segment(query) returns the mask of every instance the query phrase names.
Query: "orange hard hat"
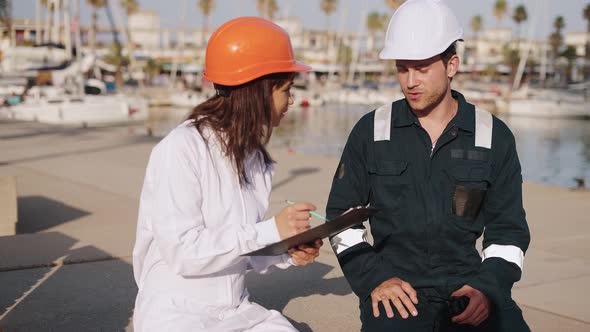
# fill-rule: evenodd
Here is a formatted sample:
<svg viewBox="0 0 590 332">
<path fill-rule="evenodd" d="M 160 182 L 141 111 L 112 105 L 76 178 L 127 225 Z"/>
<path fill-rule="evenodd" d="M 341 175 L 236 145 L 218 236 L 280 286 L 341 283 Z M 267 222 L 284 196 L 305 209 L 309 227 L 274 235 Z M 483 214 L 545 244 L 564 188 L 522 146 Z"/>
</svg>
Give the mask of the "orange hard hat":
<svg viewBox="0 0 590 332">
<path fill-rule="evenodd" d="M 268 20 L 257 17 L 241 17 L 226 22 L 214 32 L 208 43 L 206 51 L 204 78 L 219 85 L 230 86 L 240 85 L 265 75 L 284 72 L 296 72 L 309 71 L 311 67 L 295 60 L 289 36 L 287 32 L 279 26 Z"/>
</svg>

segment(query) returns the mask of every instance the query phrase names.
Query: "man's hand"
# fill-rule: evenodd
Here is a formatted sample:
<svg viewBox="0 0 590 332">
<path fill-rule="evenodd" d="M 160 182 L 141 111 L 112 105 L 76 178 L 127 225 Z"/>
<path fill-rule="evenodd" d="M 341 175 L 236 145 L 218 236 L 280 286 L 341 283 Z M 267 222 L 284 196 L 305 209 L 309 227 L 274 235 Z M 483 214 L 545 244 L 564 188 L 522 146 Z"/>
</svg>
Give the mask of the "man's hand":
<svg viewBox="0 0 590 332">
<path fill-rule="evenodd" d="M 459 324 L 465 324 L 477 326 L 487 319 L 490 313 L 491 303 L 490 299 L 480 291 L 468 285 L 464 285 L 463 287 L 451 294 L 451 296 L 467 296 L 469 299 L 469 303 L 463 312 L 456 316 L 452 317 L 452 322 Z"/>
<path fill-rule="evenodd" d="M 385 281 L 371 292 L 372 305 L 374 317 L 379 317 L 379 301 L 383 304 L 388 318 L 394 317 L 394 312 L 390 303 L 391 301 L 403 319 L 409 318 L 408 310 L 414 316 L 419 315 L 414 305 L 418 303 L 417 294 L 410 284 L 398 278 L 393 278 Z"/>
<path fill-rule="evenodd" d="M 305 244 L 301 245 L 295 248 L 291 248 L 288 252 L 294 264 L 298 266 L 303 266 L 311 263 L 315 261 L 315 260 L 319 255 L 319 250 L 323 243 L 323 242 L 320 238 L 314 242 L 313 247 Z"/>
</svg>

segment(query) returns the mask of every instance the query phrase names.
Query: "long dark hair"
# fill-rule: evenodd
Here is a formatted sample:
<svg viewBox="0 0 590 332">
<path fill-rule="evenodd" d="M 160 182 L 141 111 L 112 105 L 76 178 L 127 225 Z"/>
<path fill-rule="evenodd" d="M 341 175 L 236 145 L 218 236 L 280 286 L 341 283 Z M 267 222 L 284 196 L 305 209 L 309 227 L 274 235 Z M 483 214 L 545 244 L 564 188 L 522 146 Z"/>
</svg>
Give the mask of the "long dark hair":
<svg viewBox="0 0 590 332">
<path fill-rule="evenodd" d="M 272 114 L 274 107 L 272 95 L 274 87 L 280 87 L 293 79 L 295 73 L 277 73 L 264 76 L 244 84 L 232 87 L 216 86 L 218 91 L 217 95 L 196 106 L 187 119 L 192 120 L 194 125 L 204 138 L 203 129 L 208 128 L 212 130 L 222 145 L 223 151 L 231 161 L 239 177 L 239 181 L 242 186 L 250 183 L 244 165 L 245 161 L 250 154 L 260 152 L 263 164 L 267 166 L 274 163 L 265 146 L 270 139 L 272 132 Z"/>
</svg>

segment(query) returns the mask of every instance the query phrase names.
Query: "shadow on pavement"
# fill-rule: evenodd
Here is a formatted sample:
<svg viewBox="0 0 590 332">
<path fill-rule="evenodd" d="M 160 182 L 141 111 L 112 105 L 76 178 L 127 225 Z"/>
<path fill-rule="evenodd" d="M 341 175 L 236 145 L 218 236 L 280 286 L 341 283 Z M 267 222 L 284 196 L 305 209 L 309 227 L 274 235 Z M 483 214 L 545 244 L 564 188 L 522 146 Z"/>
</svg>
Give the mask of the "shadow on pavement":
<svg viewBox="0 0 590 332">
<path fill-rule="evenodd" d="M 250 299 L 255 302 L 269 309 L 273 309 L 282 312 L 291 300 L 297 298 L 315 295 L 326 295 L 331 294 L 341 296 L 349 295 L 352 292 L 345 278 L 341 276 L 339 277 L 326 279 L 325 276 L 335 268 L 319 261 L 308 266 L 302 267 L 294 267 L 284 270 L 280 270 L 276 269 L 269 274 L 261 275 L 251 272 L 246 276 L 246 284 L 250 293 Z M 298 322 L 287 317 L 296 328 L 302 332 L 308 332 L 313 330 L 304 322 Z"/>
<path fill-rule="evenodd" d="M 320 168 L 314 167 L 305 167 L 301 168 L 298 168 L 290 170 L 290 175 L 277 183 L 273 184 L 273 190 L 275 190 L 280 187 L 283 186 L 296 179 L 297 177 L 315 173 L 320 171 Z"/>
<path fill-rule="evenodd" d="M 0 328 L 5 332 L 44 331 L 125 331 L 130 325 L 137 289 L 134 282 L 131 264 L 124 260 L 114 259 L 106 252 L 92 246 L 76 248 L 77 240 L 59 232 L 49 232 L 0 237 Z M 246 283 L 250 291 L 252 300 L 268 308 L 283 311 L 291 300 L 316 295 L 349 295 L 351 291 L 344 277 L 327 277 L 334 267 L 320 262 L 304 267 L 292 267 L 286 270 L 277 269 L 266 275 L 248 273 Z M 290 319 L 291 323 L 301 332 L 313 331 L 308 324 Z"/>
<path fill-rule="evenodd" d="M 95 247 L 89 246 L 74 249 L 77 240 L 58 232 L 27 234 L 8 237 L 0 237 L 0 306 L 0 327 L 4 332 L 45 331 L 125 331 L 132 315 L 137 290 L 133 279 L 131 263 L 116 259 L 106 259 L 109 254 Z M 85 264 L 65 263 L 60 262 L 73 262 L 85 259 Z M 102 261 L 88 261 L 88 257 L 102 258 Z M 19 255 L 18 260 L 12 258 L 11 255 Z"/>
<path fill-rule="evenodd" d="M 33 233 L 45 230 L 85 216 L 90 215 L 90 213 L 54 200 L 44 196 L 20 196 L 18 199 L 18 214 L 17 233 Z"/>
</svg>

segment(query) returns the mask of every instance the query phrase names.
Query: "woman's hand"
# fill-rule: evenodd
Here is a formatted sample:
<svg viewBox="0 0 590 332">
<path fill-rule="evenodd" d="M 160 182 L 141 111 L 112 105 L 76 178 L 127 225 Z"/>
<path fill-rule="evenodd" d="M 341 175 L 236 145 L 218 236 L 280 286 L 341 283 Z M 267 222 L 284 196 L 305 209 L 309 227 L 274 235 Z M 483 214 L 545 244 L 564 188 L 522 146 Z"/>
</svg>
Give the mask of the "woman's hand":
<svg viewBox="0 0 590 332">
<path fill-rule="evenodd" d="M 309 211 L 315 210 L 316 208 L 312 203 L 295 203 L 284 208 L 279 214 L 275 216 L 275 221 L 281 240 L 285 239 L 305 231 L 311 227 L 309 221 L 311 217 Z"/>
<path fill-rule="evenodd" d="M 308 245 L 304 244 L 299 246 L 295 248 L 291 248 L 288 252 L 294 264 L 298 266 L 303 266 L 314 262 L 319 255 L 319 250 L 323 243 L 322 239 L 317 239 L 313 244 L 313 246 Z"/>
</svg>

